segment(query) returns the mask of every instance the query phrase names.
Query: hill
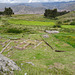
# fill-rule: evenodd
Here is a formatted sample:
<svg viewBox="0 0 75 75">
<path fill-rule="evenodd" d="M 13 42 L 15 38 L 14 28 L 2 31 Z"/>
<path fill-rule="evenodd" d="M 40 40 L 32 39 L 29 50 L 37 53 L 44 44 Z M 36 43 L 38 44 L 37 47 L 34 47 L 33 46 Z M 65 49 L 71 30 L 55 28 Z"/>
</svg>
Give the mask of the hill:
<svg viewBox="0 0 75 75">
<path fill-rule="evenodd" d="M 68 10 L 72 11 L 75 10 L 75 1 L 71 1 L 69 2 L 54 2 L 42 3 L 27 3 L 26 6 L 39 7 L 43 7 L 47 9 L 52 9 L 57 8 L 59 10 Z"/>
<path fill-rule="evenodd" d="M 70 11 L 74 11 L 75 9 L 75 1 L 72 1 L 68 2 L 54 2 L 46 3 L 48 2 L 42 3 L 12 3 L 14 4 L 6 3 L 0 3 L 0 11 L 3 11 L 5 7 L 12 7 L 13 11 L 14 9 L 15 14 L 43 14 L 45 9 L 52 9 L 56 8 L 60 11 L 65 10 Z"/>
<path fill-rule="evenodd" d="M 69 24 L 74 21 L 75 21 L 75 11 L 73 11 L 69 13 L 58 17 L 58 19 L 64 23 L 65 24 Z"/>
<path fill-rule="evenodd" d="M 18 5 L 19 4 L 14 3 L 10 4 L 12 3 L 0 3 L 0 11 L 3 11 L 5 7 L 10 7 Z"/>
<path fill-rule="evenodd" d="M 28 6 L 22 5 L 16 5 L 18 6 L 13 6 L 12 8 L 16 15 L 17 14 L 40 14 L 44 13 L 45 9 L 46 8 L 40 7 L 35 7 L 37 8 Z"/>
<path fill-rule="evenodd" d="M 6 72 L 7 74 L 8 75 L 12 75 L 7 73 L 9 73 L 8 71 L 12 69 L 11 68 L 13 69 L 13 74 L 16 75 L 49 75 L 57 75 L 55 74 L 62 75 L 75 75 L 75 27 L 73 24 L 73 28 L 68 27 L 70 28 L 65 29 L 61 27 L 62 28 L 53 28 L 54 24 L 56 24 L 56 20 L 54 20 L 43 17 L 43 15 L 37 14 L 25 14 L 23 15 L 14 15 L 11 17 L 2 16 L 0 19 L 0 52 L 5 56 L 9 58 L 15 62 L 21 70 L 22 71 L 16 71 L 12 68 L 12 64 L 13 65 L 10 61 L 10 67 L 7 62 L 6 66 L 5 63 L 0 64 L 0 65 L 4 64 L 5 66 L 1 69 L 0 70 L 0 75 L 4 75 Z M 59 31 L 59 33 L 57 34 L 50 34 L 45 32 L 45 30 L 54 31 Z M 67 17 L 73 12 L 69 12 L 71 13 L 66 14 L 66 18 Z M 7 70 L 5 69 L 9 68 L 9 70 Z M 70 25 L 66 25 L 64 26 L 68 26 Z M 1 61 L 1 56 L 0 59 Z M 5 70 L 3 70 L 4 68 Z M 63 16 L 62 17 L 63 19 Z"/>
</svg>

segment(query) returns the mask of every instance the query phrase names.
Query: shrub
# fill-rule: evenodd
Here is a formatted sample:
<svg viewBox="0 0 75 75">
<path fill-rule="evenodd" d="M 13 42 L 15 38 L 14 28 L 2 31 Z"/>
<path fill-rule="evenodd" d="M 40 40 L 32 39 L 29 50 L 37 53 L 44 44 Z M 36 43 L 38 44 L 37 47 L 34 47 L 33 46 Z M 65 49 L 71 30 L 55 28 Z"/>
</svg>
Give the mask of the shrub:
<svg viewBox="0 0 75 75">
<path fill-rule="evenodd" d="M 61 28 L 61 25 L 54 25 L 53 28 Z"/>
<path fill-rule="evenodd" d="M 38 32 L 36 31 L 35 31 L 29 28 L 25 28 L 24 27 L 23 32 L 29 34 L 34 34 Z"/>
<path fill-rule="evenodd" d="M 30 32 L 30 30 L 26 28 L 24 28 L 23 31 L 26 32 Z"/>
<path fill-rule="evenodd" d="M 11 25 L 7 22 L 9 21 L 3 20 L 2 21 L 4 25 Z"/>
<path fill-rule="evenodd" d="M 0 19 L 1 21 L 1 17 L 0 15 Z"/>
<path fill-rule="evenodd" d="M 22 30 L 20 30 L 15 28 L 11 28 L 6 31 L 9 33 L 22 33 Z"/>
<path fill-rule="evenodd" d="M 65 22 L 63 23 L 70 22 L 70 20 L 65 20 L 67 21 L 63 21 Z"/>
<path fill-rule="evenodd" d="M 58 21 L 56 25 L 53 26 L 53 28 L 60 28 L 62 23 L 61 21 Z"/>
<path fill-rule="evenodd" d="M 75 21 L 73 22 L 71 22 L 70 25 L 75 25 Z"/>
<path fill-rule="evenodd" d="M 62 24 L 62 22 L 60 21 L 58 21 L 57 24 Z"/>
</svg>

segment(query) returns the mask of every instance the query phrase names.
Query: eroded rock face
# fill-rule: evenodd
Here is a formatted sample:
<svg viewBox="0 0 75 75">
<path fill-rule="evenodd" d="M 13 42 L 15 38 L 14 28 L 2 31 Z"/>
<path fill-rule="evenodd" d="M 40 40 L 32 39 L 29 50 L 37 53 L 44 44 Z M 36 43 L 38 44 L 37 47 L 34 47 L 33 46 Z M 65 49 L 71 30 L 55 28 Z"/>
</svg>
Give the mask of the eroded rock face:
<svg viewBox="0 0 75 75">
<path fill-rule="evenodd" d="M 11 60 L 10 59 L 6 57 L 1 54 L 0 55 L 0 75 L 13 75 L 14 74 L 13 71 L 16 70 L 21 70 L 16 64 L 16 63 Z"/>
</svg>

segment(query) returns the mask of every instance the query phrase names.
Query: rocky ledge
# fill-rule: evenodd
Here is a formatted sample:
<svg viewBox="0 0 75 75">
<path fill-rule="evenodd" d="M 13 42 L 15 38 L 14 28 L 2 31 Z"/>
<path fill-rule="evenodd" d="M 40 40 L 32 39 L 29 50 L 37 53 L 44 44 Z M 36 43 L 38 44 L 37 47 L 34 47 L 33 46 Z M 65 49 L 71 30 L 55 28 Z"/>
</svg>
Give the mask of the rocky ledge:
<svg viewBox="0 0 75 75">
<path fill-rule="evenodd" d="M 0 75 L 14 75 L 14 71 L 17 70 L 21 70 L 16 64 L 16 63 L 11 60 L 10 59 L 6 57 L 1 54 L 0 55 Z"/>
</svg>

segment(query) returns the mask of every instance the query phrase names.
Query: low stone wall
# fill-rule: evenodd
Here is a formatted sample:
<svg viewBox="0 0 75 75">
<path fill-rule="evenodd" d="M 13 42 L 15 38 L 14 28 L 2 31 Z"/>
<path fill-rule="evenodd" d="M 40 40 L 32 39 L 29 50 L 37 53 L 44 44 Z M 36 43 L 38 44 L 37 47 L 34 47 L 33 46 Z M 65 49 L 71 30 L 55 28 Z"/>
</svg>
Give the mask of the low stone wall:
<svg viewBox="0 0 75 75">
<path fill-rule="evenodd" d="M 16 63 L 11 60 L 10 59 L 6 57 L 1 54 L 0 55 L 0 75 L 14 75 L 14 70 L 21 70 L 16 64 Z"/>
</svg>

